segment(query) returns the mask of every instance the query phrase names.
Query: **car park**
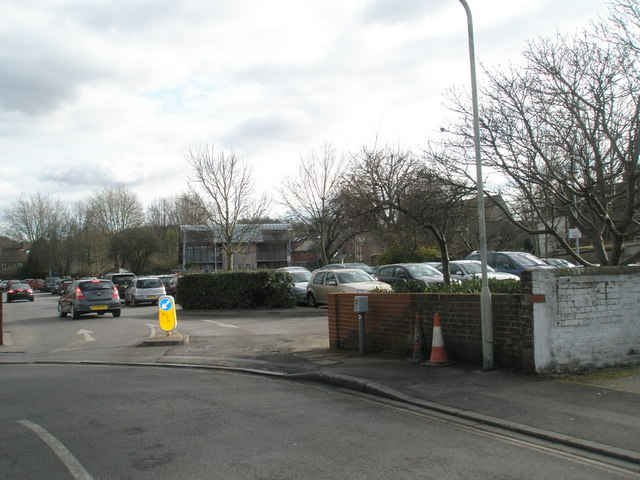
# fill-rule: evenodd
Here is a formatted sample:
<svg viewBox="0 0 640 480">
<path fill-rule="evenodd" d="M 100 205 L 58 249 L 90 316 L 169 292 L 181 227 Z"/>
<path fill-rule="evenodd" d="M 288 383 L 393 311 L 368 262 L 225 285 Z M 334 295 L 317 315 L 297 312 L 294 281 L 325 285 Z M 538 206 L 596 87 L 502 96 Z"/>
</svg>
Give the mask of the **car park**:
<svg viewBox="0 0 640 480">
<path fill-rule="evenodd" d="M 61 295 L 65 293 L 66 291 L 74 281 L 73 279 L 63 279 L 57 286 L 54 292 L 52 289 L 52 294 Z"/>
<path fill-rule="evenodd" d="M 298 304 L 307 304 L 307 285 L 311 277 L 311 272 L 307 269 L 303 267 L 297 267 L 286 267 L 278 268 L 277 271 L 281 271 L 289 273 L 292 277 L 293 283 L 291 291 Z"/>
<path fill-rule="evenodd" d="M 406 283 L 412 281 L 424 285 L 431 283 L 444 283 L 444 279 L 441 272 L 431 266 L 421 263 L 400 263 L 398 264 L 393 264 L 380 266 L 376 268 L 376 276 L 380 281 L 392 284 L 397 284 Z"/>
<path fill-rule="evenodd" d="M 388 292 L 392 291 L 392 287 L 389 284 L 375 280 L 372 276 L 359 269 L 336 269 L 334 270 L 317 270 L 313 272 L 307 286 L 307 302 L 309 306 L 314 307 L 328 303 L 328 294 L 333 293 L 347 292 L 354 293 L 364 293 L 376 290 Z"/>
<path fill-rule="evenodd" d="M 31 280 L 27 282 L 31 287 L 35 292 L 36 290 L 41 291 L 43 286 L 44 280 L 42 279 L 31 279 Z"/>
<path fill-rule="evenodd" d="M 558 258 L 547 258 L 542 260 L 544 261 L 544 262 L 556 268 L 572 268 L 576 267 L 576 265 L 564 259 Z"/>
<path fill-rule="evenodd" d="M 554 268 L 546 263 L 541 259 L 527 252 L 496 252 L 492 251 L 487 253 L 487 264 L 497 271 L 509 273 L 519 276 L 524 270 L 535 269 L 549 269 Z M 474 252 L 467 257 L 467 260 L 475 260 L 480 261 L 480 252 Z"/>
<path fill-rule="evenodd" d="M 134 308 L 135 307 L 142 303 L 157 304 L 160 297 L 167 294 L 162 281 L 156 277 L 136 277 L 132 282 L 130 286 L 126 289 L 124 301 L 125 305 L 131 304 Z"/>
<path fill-rule="evenodd" d="M 6 300 L 8 304 L 16 300 L 27 300 L 33 302 L 34 300 L 34 296 L 33 291 L 30 286 L 26 283 L 13 283 L 8 289 L 6 293 Z"/>
<path fill-rule="evenodd" d="M 178 276 L 174 274 L 170 275 L 159 275 L 157 276 L 163 284 L 165 288 L 166 295 L 174 296 L 175 297 L 177 293 Z"/>
<path fill-rule="evenodd" d="M 475 277 L 480 278 L 482 274 L 481 263 L 480 261 L 472 260 L 455 260 L 449 262 L 449 268 L 451 279 L 464 280 L 471 279 Z M 496 272 L 491 266 L 487 265 L 487 278 L 490 278 L 498 280 L 520 280 L 517 275 L 504 272 Z M 440 263 L 437 268 L 441 273 L 442 269 L 442 264 Z"/>
<path fill-rule="evenodd" d="M 125 293 L 126 289 L 130 286 L 132 282 L 136 277 L 135 273 L 127 272 L 123 272 L 119 273 L 107 273 L 104 278 L 113 282 L 117 289 L 121 299 L 125 299 Z"/>
<path fill-rule="evenodd" d="M 57 308 L 59 318 L 69 315 L 74 319 L 78 319 L 81 315 L 93 313 L 99 315 L 103 315 L 108 312 L 114 317 L 119 317 L 121 312 L 120 301 L 119 295 L 116 287 L 110 280 L 104 279 L 75 280 L 63 295 L 59 298 Z"/>
<path fill-rule="evenodd" d="M 355 263 L 343 263 L 329 264 L 322 267 L 318 270 L 322 270 L 349 269 L 359 269 L 364 271 L 375 278 L 376 273 L 375 269 L 367 264 L 361 263 Z"/>
<path fill-rule="evenodd" d="M 51 276 L 45 278 L 41 291 L 46 292 L 51 292 L 54 287 L 55 286 L 61 281 L 60 277 L 56 276 Z"/>
</svg>

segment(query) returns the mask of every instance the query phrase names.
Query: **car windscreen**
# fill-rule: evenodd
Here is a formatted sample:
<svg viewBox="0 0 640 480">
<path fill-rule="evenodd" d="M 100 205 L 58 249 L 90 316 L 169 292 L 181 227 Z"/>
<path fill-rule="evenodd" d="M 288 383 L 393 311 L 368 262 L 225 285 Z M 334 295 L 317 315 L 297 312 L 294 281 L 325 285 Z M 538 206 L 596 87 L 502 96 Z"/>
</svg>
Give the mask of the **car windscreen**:
<svg viewBox="0 0 640 480">
<path fill-rule="evenodd" d="M 121 285 L 130 284 L 135 277 L 135 275 L 117 275 L 119 276 L 114 275 L 111 279 L 114 284 L 117 285 Z"/>
<path fill-rule="evenodd" d="M 80 289 L 84 291 L 107 290 L 114 288 L 112 282 L 107 280 L 91 280 L 93 281 L 80 282 L 79 285 Z"/>
<path fill-rule="evenodd" d="M 375 280 L 365 272 L 360 270 L 355 270 L 353 271 L 335 272 L 340 284 L 348 283 L 363 282 L 370 282 Z"/>
<path fill-rule="evenodd" d="M 434 268 L 428 265 L 407 265 L 406 267 L 413 277 L 433 276 L 437 276 L 439 277 L 443 275 L 440 272 Z"/>
<path fill-rule="evenodd" d="M 541 265 L 544 266 L 548 265 L 543 262 L 543 261 L 532 255 L 525 253 L 519 253 L 513 255 L 516 260 L 523 266 L 537 266 Z"/>
<path fill-rule="evenodd" d="M 303 282 L 308 282 L 311 276 L 311 272 L 301 271 L 296 271 L 292 272 L 289 272 L 293 278 L 294 283 Z"/>
</svg>

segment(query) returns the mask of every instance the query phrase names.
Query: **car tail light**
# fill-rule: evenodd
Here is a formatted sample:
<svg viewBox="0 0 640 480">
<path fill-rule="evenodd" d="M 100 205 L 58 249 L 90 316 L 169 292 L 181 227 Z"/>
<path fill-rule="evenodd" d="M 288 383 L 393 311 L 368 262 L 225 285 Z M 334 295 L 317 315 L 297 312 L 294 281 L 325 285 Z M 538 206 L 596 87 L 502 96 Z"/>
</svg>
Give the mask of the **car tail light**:
<svg viewBox="0 0 640 480">
<path fill-rule="evenodd" d="M 119 293 L 116 286 L 114 286 L 113 289 L 113 293 L 112 297 L 114 301 L 118 301 L 120 300 Z"/>
<path fill-rule="evenodd" d="M 31 289 L 27 289 L 27 291 L 26 289 L 27 293 L 31 294 L 32 292 L 33 294 L 33 290 Z"/>
<path fill-rule="evenodd" d="M 14 291 L 15 290 L 11 289 L 6 292 L 8 293 L 14 293 Z"/>
<path fill-rule="evenodd" d="M 75 293 L 76 298 L 80 299 L 84 299 L 85 298 L 83 293 L 80 287 L 77 287 Z"/>
</svg>

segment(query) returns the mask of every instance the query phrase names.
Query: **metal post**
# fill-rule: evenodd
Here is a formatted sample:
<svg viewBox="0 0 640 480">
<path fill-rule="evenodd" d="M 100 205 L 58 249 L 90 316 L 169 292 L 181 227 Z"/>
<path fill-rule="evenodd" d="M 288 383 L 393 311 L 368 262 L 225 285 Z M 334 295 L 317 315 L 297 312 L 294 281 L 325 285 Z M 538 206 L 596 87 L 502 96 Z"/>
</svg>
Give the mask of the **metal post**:
<svg viewBox="0 0 640 480">
<path fill-rule="evenodd" d="M 483 370 L 490 370 L 494 368 L 493 334 L 493 325 L 492 320 L 491 297 L 488 284 L 486 238 L 483 185 L 480 140 L 479 117 L 477 86 L 475 63 L 475 54 L 472 17 L 470 8 L 466 0 L 460 0 L 466 12 L 468 25 L 469 57 L 470 62 L 473 111 L 473 123 L 477 181 L 477 202 L 479 226 L 479 238 L 482 276 L 481 291 L 481 320 L 483 360 Z"/>
<path fill-rule="evenodd" d="M 365 350 L 365 313 L 363 312 L 358 314 L 359 330 L 359 354 L 364 356 Z"/>
</svg>

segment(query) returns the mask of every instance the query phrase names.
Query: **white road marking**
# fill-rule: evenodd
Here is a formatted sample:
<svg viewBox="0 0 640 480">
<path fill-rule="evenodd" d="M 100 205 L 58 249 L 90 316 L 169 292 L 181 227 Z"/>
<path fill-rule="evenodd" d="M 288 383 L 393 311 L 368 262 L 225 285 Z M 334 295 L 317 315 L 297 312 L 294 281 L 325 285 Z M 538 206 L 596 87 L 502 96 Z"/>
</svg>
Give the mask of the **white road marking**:
<svg viewBox="0 0 640 480">
<path fill-rule="evenodd" d="M 238 326 L 229 324 L 225 324 L 212 320 L 206 320 L 205 318 L 204 322 L 208 322 L 220 327 L 231 328 L 241 328 Z"/>
<path fill-rule="evenodd" d="M 77 334 L 83 335 L 85 341 L 90 342 L 95 341 L 95 338 L 90 335 L 94 332 L 82 329 L 78 331 Z"/>
<path fill-rule="evenodd" d="M 62 462 L 76 480 L 92 480 L 93 477 L 89 474 L 73 455 L 66 447 L 44 428 L 28 420 L 19 420 L 18 423 L 29 429 L 37 435 L 49 446 Z"/>
<path fill-rule="evenodd" d="M 150 338 L 155 337 L 156 335 L 156 328 L 155 324 L 146 323 L 145 325 L 146 325 L 151 328 L 151 333 Z"/>
</svg>

